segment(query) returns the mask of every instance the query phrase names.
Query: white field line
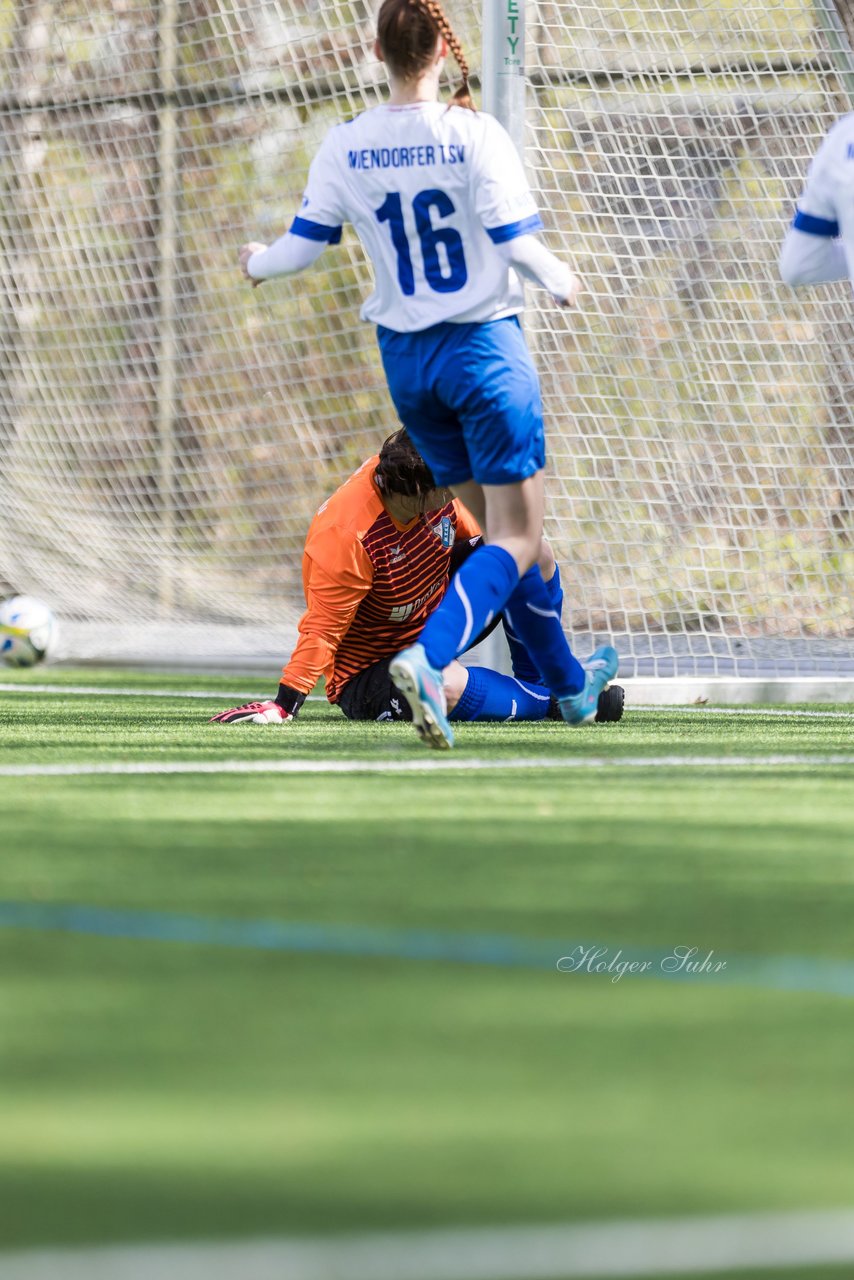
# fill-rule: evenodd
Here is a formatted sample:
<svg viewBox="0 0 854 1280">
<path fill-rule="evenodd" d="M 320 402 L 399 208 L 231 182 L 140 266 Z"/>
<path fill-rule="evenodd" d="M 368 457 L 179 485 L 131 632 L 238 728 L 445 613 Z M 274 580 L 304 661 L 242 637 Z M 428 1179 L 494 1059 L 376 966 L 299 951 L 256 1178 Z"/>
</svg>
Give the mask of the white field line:
<svg viewBox="0 0 854 1280">
<path fill-rule="evenodd" d="M 30 1251 L 0 1254 L 0 1277 L 4 1280 L 189 1280 L 374 1280 L 520 1280 L 573 1280 L 578 1277 L 623 1280 L 697 1272 L 720 1274 L 749 1268 L 785 1268 L 854 1262 L 854 1212 L 847 1210 L 716 1216 L 653 1221 L 620 1221 L 568 1226 L 441 1230 L 322 1239 L 280 1240 Z"/>
<path fill-rule="evenodd" d="M 232 701 L 236 704 L 250 700 L 258 700 L 258 693 L 187 690 L 174 690 L 139 688 L 110 688 L 98 686 L 72 685 L 29 684 L 6 682 L 0 682 L 0 692 L 29 693 L 42 693 L 55 695 L 88 696 L 140 697 L 209 699 L 224 702 Z M 309 695 L 308 701 L 327 701 L 324 695 Z"/>
<path fill-rule="evenodd" d="M 0 692 L 27 693 L 41 693 L 54 695 L 85 696 L 140 697 L 206 699 L 238 704 L 243 701 L 258 700 L 258 692 L 242 692 L 141 688 L 110 688 L 98 686 L 35 684 L 0 682 Z M 702 705 L 651 705 L 626 703 L 630 712 L 682 713 L 803 718 L 854 719 L 854 712 L 774 708 L 759 704 L 749 707 L 725 707 Z M 309 695 L 307 701 L 327 702 L 324 695 Z"/>
<path fill-rule="evenodd" d="M 811 766 L 854 766 L 854 754 L 775 754 L 748 756 L 702 756 L 526 757 L 484 758 L 455 753 L 451 756 L 422 756 L 418 758 L 395 760 L 258 759 L 247 760 L 29 764 L 0 765 L 0 777 L 33 777 L 107 775 L 237 774 L 302 774 L 329 775 L 406 774 L 550 770 L 583 771 L 607 769 L 706 768 L 756 768 Z"/>
<path fill-rule="evenodd" d="M 854 720 L 854 711 L 833 711 L 794 709 L 775 707 L 769 707 L 758 704 L 754 706 L 728 707 L 701 705 L 670 705 L 666 704 L 652 705 L 626 703 L 626 710 L 632 713 L 638 712 L 710 714 L 744 716 L 762 716 L 775 717 Z"/>
</svg>

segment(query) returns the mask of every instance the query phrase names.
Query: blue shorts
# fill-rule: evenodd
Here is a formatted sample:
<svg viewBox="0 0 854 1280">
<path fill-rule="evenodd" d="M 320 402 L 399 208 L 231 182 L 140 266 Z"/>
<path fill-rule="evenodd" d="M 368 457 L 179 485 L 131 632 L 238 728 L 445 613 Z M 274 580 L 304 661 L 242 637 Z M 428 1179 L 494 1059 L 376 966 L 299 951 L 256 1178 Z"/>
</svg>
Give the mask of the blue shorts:
<svg viewBox="0 0 854 1280">
<path fill-rule="evenodd" d="M 545 466 L 543 418 L 538 379 L 516 316 L 485 323 L 442 323 L 414 333 L 400 333 L 378 326 L 378 338 L 389 389 L 399 416 L 441 487 L 451 487 L 472 479 L 485 485 L 502 485 L 526 479 Z"/>
</svg>

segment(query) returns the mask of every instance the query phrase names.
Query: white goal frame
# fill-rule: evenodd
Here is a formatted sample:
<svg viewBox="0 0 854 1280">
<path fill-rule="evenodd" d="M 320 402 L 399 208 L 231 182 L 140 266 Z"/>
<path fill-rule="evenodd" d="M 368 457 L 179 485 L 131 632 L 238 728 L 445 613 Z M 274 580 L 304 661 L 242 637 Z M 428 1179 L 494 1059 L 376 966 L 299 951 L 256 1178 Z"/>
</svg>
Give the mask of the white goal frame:
<svg viewBox="0 0 854 1280">
<path fill-rule="evenodd" d="M 67 6 L 12 0 L 0 14 L 0 524 L 0 592 L 39 595 L 56 609 L 68 660 L 277 671 L 293 645 L 302 604 L 300 555 L 311 514 L 396 425 L 371 330 L 357 319 L 371 271 L 351 231 L 302 279 L 248 290 L 234 266 L 237 244 L 277 236 L 297 209 L 307 166 L 327 127 L 383 100 L 385 77 L 371 50 L 376 0 L 236 0 L 228 7 L 160 0 Z M 521 150 L 546 224 L 545 242 L 574 266 L 586 291 L 571 314 L 530 288 L 524 325 L 543 388 L 548 438 L 547 532 L 563 570 L 566 628 L 580 657 L 608 638 L 620 651 L 624 677 L 642 698 L 849 697 L 854 670 L 854 310 L 844 283 L 796 292 L 782 285 L 775 260 L 810 159 L 831 122 L 854 102 L 854 0 L 445 0 L 450 19 L 470 59 L 475 96 L 506 125 Z"/>
</svg>

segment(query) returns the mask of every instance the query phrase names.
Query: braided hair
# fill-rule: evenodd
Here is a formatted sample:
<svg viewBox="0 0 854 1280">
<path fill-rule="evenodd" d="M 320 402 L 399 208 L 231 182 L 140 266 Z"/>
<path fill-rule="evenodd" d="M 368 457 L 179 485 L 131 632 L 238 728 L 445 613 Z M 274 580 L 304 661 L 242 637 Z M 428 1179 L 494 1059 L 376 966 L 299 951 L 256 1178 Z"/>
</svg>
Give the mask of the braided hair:
<svg viewBox="0 0 854 1280">
<path fill-rule="evenodd" d="M 469 66 L 461 45 L 439 0 L 383 0 L 377 19 L 377 35 L 385 60 L 393 71 L 406 80 L 417 75 L 429 65 L 439 36 L 447 42 L 460 70 L 461 83 L 451 98 L 451 104 L 476 110 L 469 88 Z"/>
</svg>

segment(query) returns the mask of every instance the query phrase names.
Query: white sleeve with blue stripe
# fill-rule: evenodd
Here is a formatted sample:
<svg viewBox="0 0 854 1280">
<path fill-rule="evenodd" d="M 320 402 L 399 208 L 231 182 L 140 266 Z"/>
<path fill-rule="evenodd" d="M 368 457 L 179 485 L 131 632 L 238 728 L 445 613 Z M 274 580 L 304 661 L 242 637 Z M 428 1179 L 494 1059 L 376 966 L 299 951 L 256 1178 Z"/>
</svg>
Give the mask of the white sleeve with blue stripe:
<svg viewBox="0 0 854 1280">
<path fill-rule="evenodd" d="M 795 229 L 810 235 L 827 238 L 837 237 L 840 233 L 834 194 L 834 179 L 836 140 L 832 131 L 824 140 L 810 166 L 804 191 L 799 199 L 792 224 Z"/>
<path fill-rule="evenodd" d="M 510 137 L 498 121 L 487 115 L 483 115 L 484 135 L 477 150 L 474 167 L 475 195 L 475 207 L 482 224 L 493 243 L 497 245 L 505 243 L 517 237 L 541 230 L 543 226 L 534 198 L 530 190 L 520 157 Z"/>
<path fill-rule="evenodd" d="M 306 189 L 299 214 L 294 219 L 288 231 L 267 248 L 252 255 L 246 267 L 250 277 L 258 281 L 299 272 L 312 265 L 328 244 L 337 244 L 341 239 L 344 217 L 337 194 L 335 158 L 327 136 L 311 166 Z"/>
<path fill-rule="evenodd" d="M 331 131 L 326 136 L 311 165 L 301 207 L 290 228 L 291 233 L 309 240 L 326 244 L 336 244 L 341 240 L 343 223 L 347 217 L 341 201 L 342 188 L 338 162 Z"/>
<path fill-rule="evenodd" d="M 780 261 L 781 275 L 786 282 L 794 286 L 831 282 L 851 275 L 854 282 L 854 116 L 849 116 L 836 123 L 822 143 L 810 167 L 805 188 L 798 202 L 792 224 L 783 246 Z"/>
</svg>

